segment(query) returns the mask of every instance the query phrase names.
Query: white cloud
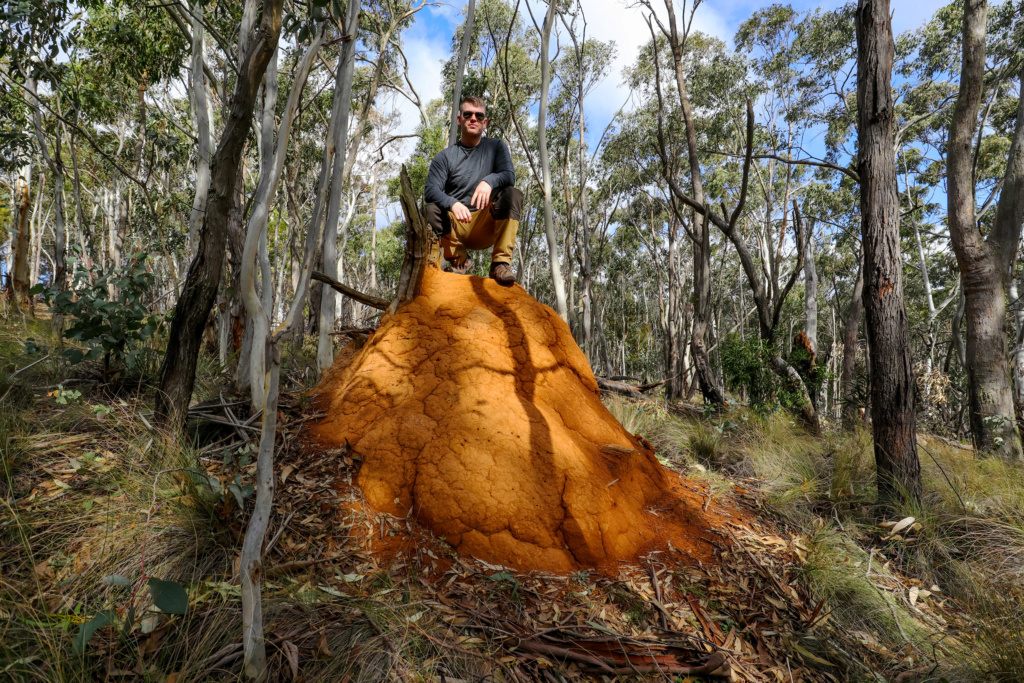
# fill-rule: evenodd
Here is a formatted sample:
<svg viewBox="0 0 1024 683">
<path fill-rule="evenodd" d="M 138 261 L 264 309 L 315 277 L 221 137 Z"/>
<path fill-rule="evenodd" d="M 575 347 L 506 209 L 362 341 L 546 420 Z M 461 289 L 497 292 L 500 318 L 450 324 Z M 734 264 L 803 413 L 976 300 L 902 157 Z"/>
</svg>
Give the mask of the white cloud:
<svg viewBox="0 0 1024 683">
<path fill-rule="evenodd" d="M 608 76 L 591 93 L 585 103 L 590 131 L 591 144 L 595 143 L 607 124 L 627 99 L 629 92 L 623 81 L 623 69 L 635 62 L 640 47 L 651 38 L 642 9 L 635 0 L 583 0 L 588 36 L 603 41 L 615 41 L 616 55 Z M 418 14 L 415 23 L 404 35 L 404 47 L 410 63 L 410 75 L 424 103 L 440 95 L 442 65 L 449 55 L 452 35 L 463 18 L 464 0 L 454 3 L 428 7 Z M 731 45 L 737 26 L 756 10 L 769 4 L 768 0 L 718 0 L 702 3 L 694 17 L 693 29 L 719 38 Z M 893 29 L 897 33 L 920 26 L 950 0 L 916 0 L 916 2 L 893 2 Z M 397 108 L 402 117 L 401 133 L 412 132 L 419 120 L 415 105 L 400 100 Z M 791 0 L 798 12 L 817 8 L 834 9 L 847 0 L 829 0 L 822 2 Z M 541 22 L 546 6 L 545 0 L 525 0 L 531 3 L 536 19 Z M 667 16 L 662 1 L 651 2 L 664 22 Z M 531 22 L 524 6 L 521 11 L 528 27 Z M 676 11 L 681 12 L 683 1 L 676 0 Z"/>
</svg>

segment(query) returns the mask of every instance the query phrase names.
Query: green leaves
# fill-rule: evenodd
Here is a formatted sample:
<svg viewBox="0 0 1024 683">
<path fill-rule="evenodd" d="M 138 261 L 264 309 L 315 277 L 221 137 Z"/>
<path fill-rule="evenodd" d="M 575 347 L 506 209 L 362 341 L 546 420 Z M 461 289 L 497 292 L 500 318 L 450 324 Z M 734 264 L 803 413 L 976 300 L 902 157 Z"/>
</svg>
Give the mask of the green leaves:
<svg viewBox="0 0 1024 683">
<path fill-rule="evenodd" d="M 101 583 L 125 587 L 131 587 L 131 582 L 127 578 L 119 574 L 112 574 L 101 579 Z"/>
<path fill-rule="evenodd" d="M 188 596 L 183 586 L 176 582 L 163 580 L 151 577 L 148 582 L 155 605 L 164 612 L 182 615 L 187 612 L 188 604 Z"/>
<path fill-rule="evenodd" d="M 54 313 L 68 319 L 70 323 L 64 333 L 64 337 L 81 343 L 85 348 L 67 348 L 63 353 L 64 358 L 73 365 L 89 360 L 106 359 L 114 364 L 122 364 L 130 370 L 140 370 L 148 357 L 138 349 L 155 335 L 162 321 L 160 317 L 151 313 L 145 302 L 156 278 L 148 271 L 146 252 L 135 253 L 123 268 L 106 271 L 100 268 L 86 269 L 77 259 L 72 288 L 58 293 L 55 287 L 37 286 L 31 291 L 42 294 Z"/>
<path fill-rule="evenodd" d="M 111 625 L 114 620 L 114 610 L 103 610 L 87 622 L 80 625 L 79 631 L 73 640 L 73 651 L 77 654 L 82 654 L 97 629 Z"/>
</svg>

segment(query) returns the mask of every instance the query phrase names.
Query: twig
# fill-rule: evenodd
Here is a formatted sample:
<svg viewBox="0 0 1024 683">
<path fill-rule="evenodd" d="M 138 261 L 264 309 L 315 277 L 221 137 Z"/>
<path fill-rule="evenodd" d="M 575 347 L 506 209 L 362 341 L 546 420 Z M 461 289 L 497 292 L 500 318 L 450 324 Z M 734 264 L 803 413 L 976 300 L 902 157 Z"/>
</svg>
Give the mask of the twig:
<svg viewBox="0 0 1024 683">
<path fill-rule="evenodd" d="M 271 540 L 265 548 L 262 555 L 265 556 L 272 550 L 292 519 L 296 515 L 297 511 L 293 511 L 284 521 Z"/>
<path fill-rule="evenodd" d="M 656 570 L 653 562 L 648 558 L 648 564 L 652 583 L 652 587 L 659 605 L 664 605 Z M 665 612 L 662 608 L 658 610 L 658 611 L 663 629 L 669 630 L 669 626 Z"/>
<path fill-rule="evenodd" d="M 614 669 L 604 662 L 592 656 L 575 652 L 571 650 L 553 645 L 532 641 L 525 640 L 519 643 L 517 647 L 528 651 L 543 654 L 549 654 L 591 665 L 597 667 L 602 671 L 610 674 L 614 673 Z"/>
<path fill-rule="evenodd" d="M 47 354 L 41 358 L 22 368 L 15 371 L 9 376 L 8 380 L 10 380 L 17 376 L 20 373 L 40 363 L 50 357 L 50 354 Z"/>
</svg>

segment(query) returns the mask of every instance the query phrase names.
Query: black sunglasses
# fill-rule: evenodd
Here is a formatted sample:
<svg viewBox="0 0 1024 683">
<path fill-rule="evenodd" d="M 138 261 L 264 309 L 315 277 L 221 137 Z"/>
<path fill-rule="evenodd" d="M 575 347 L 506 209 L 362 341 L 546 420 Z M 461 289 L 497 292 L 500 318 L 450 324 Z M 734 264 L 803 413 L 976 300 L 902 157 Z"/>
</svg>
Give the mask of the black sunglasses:
<svg viewBox="0 0 1024 683">
<path fill-rule="evenodd" d="M 462 112 L 461 115 L 464 120 L 468 120 L 474 118 L 480 121 L 486 120 L 486 114 L 483 112 L 476 112 L 468 111 L 466 112 Z"/>
</svg>

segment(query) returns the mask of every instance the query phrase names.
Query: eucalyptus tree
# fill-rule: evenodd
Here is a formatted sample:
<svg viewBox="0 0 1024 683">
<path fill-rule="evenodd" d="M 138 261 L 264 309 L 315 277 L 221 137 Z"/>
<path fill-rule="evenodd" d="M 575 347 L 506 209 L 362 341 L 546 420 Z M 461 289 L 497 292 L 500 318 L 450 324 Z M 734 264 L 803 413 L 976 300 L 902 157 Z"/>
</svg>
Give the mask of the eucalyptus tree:
<svg viewBox="0 0 1024 683">
<path fill-rule="evenodd" d="M 589 359 L 593 360 L 594 344 L 593 279 L 591 210 L 587 185 L 591 177 L 591 167 L 604 139 L 600 140 L 592 155 L 588 156 L 586 98 L 607 75 L 615 52 L 615 45 L 586 37 L 587 23 L 582 4 L 578 3 L 572 12 L 559 16 L 572 47 L 572 52 L 559 60 L 555 73 L 559 86 L 551 104 L 552 120 L 552 135 L 559 148 L 563 205 L 559 210 L 566 233 L 566 260 L 569 288 L 567 299 L 580 346 Z M 576 280 L 573 276 L 574 261 L 579 267 L 580 306 L 576 305 Z M 575 163 L 577 178 L 570 177 Z"/>
<path fill-rule="evenodd" d="M 468 0 L 466 8 L 466 18 L 461 31 L 461 41 L 456 69 L 454 88 L 452 97 L 450 123 L 448 138 L 448 146 L 452 146 L 457 142 L 458 128 L 457 120 L 462 97 L 463 80 L 470 49 L 470 42 L 474 38 L 475 0 Z"/>
<path fill-rule="evenodd" d="M 230 212 L 234 204 L 243 149 L 251 127 L 259 85 L 278 43 L 281 30 L 283 0 L 261 0 L 259 22 L 243 20 L 239 30 L 238 44 L 240 56 L 228 117 L 211 164 L 211 198 L 207 206 L 197 248 L 177 304 L 161 369 L 154 414 L 160 423 L 175 432 L 183 426 L 193 388 L 201 338 L 221 280 Z M 244 17 L 256 16 L 256 0 L 248 0 Z"/>
<path fill-rule="evenodd" d="M 917 451 L 915 386 L 909 345 L 907 315 L 903 299 L 902 264 L 899 236 L 899 200 L 893 138 L 893 101 L 891 78 L 895 48 L 892 33 L 888 0 L 860 0 L 857 8 L 859 170 L 861 189 L 862 236 L 864 248 L 864 304 L 872 364 L 871 391 L 872 426 L 879 498 L 883 502 L 920 498 L 922 489 Z"/>
<path fill-rule="evenodd" d="M 698 382 L 706 402 L 718 406 L 725 404 L 724 388 L 718 380 L 718 376 L 712 367 L 707 348 L 707 333 L 711 290 L 710 233 L 710 214 L 705 205 L 705 196 L 696 131 L 684 70 L 683 61 L 695 13 L 701 0 L 694 0 L 687 20 L 687 4 L 684 0 L 682 8 L 683 25 L 681 30 L 672 0 L 663 0 L 668 17 L 668 27 L 663 23 L 649 1 L 644 3 L 647 8 L 647 21 L 655 50 L 653 58 L 658 107 L 658 147 L 664 177 L 672 191 L 672 206 L 679 222 L 687 231 L 692 246 L 694 291 L 693 326 L 690 347 Z M 665 107 L 661 84 L 661 70 L 658 54 L 658 38 L 654 29 L 655 22 L 668 43 L 675 80 L 676 92 L 684 126 L 691 197 L 683 192 L 677 179 L 671 171 L 672 166 L 667 146 L 664 118 Z M 749 162 L 749 157 L 744 165 L 742 187 L 739 202 L 733 214 L 724 220 L 733 228 L 742 212 L 746 197 Z M 683 212 L 684 206 L 692 210 L 688 221 Z"/>
<path fill-rule="evenodd" d="M 959 91 L 949 131 L 947 184 L 948 216 L 951 242 L 960 268 L 965 301 L 966 349 L 971 431 L 977 450 L 1011 460 L 1024 459 L 1020 435 L 1017 428 L 1010 380 L 1006 332 L 1006 291 L 1024 220 L 1024 96 L 1020 101 L 995 216 L 987 237 L 979 225 L 975 194 L 977 165 L 974 134 L 984 132 L 985 122 L 977 120 L 985 86 L 988 4 L 983 0 L 964 0 Z M 1024 80 L 1024 63 L 1017 52 L 1006 57 L 1002 69 Z"/>
<path fill-rule="evenodd" d="M 315 219 L 307 232 L 299 282 L 283 323 L 271 333 L 270 312 L 256 294 L 254 274 L 259 243 L 267 228 L 261 217 L 249 222 L 243 259 L 243 296 L 250 315 L 257 321 L 256 330 L 262 335 L 255 340 L 254 347 L 265 348 L 264 366 L 252 374 L 265 374 L 261 433 L 257 461 L 257 496 L 254 510 L 247 527 L 242 549 L 239 572 L 242 584 L 244 667 L 248 677 L 266 680 L 266 659 L 260 590 L 262 559 L 266 534 L 272 509 L 275 476 L 273 460 L 277 430 L 277 407 L 280 385 L 282 345 L 301 317 L 309 287 L 314 252 L 320 240 L 320 223 Z M 332 167 L 331 176 L 336 183 L 340 180 L 346 156 L 345 135 L 351 98 L 360 3 L 350 0 L 339 26 L 343 45 L 336 75 L 332 119 L 338 122 L 327 142 L 321 174 L 321 182 L 327 178 L 327 166 Z M 262 215 L 277 183 L 288 146 L 287 139 L 291 121 L 297 110 L 303 82 L 313 59 L 324 38 L 321 28 L 314 26 L 312 41 L 299 65 L 275 144 L 272 164 L 256 199 L 263 202 L 258 212 Z M 265 126 L 272 127 L 273 115 L 268 111 Z M 265 132 L 268 145 L 274 136 Z"/>
<path fill-rule="evenodd" d="M 365 40 L 375 55 L 361 98 L 353 130 L 349 134 L 347 112 L 344 119 L 346 128 L 341 137 L 345 152 L 342 156 L 343 163 L 337 176 L 332 176 L 323 241 L 323 255 L 324 273 L 330 278 L 345 280 L 344 273 L 338 273 L 343 266 L 344 248 L 339 254 L 338 239 L 347 240 L 348 225 L 354 213 L 358 192 L 351 187 L 352 172 L 359 154 L 362 141 L 369 127 L 369 121 L 385 71 L 394 66 L 395 58 L 392 43 L 400 39 L 400 32 L 426 4 L 425 0 L 376 0 L 368 4 L 362 21 L 367 30 Z M 322 372 L 333 363 L 333 334 L 337 315 L 336 294 L 331 288 L 321 288 L 320 317 L 318 329 L 318 366 Z M 341 201 L 344 190 L 349 190 L 351 197 L 345 217 L 341 217 Z"/>
<path fill-rule="evenodd" d="M 52 156 L 48 148 L 48 143 L 44 134 L 41 107 L 38 97 L 37 81 L 31 77 L 27 82 L 27 88 L 32 99 L 33 119 L 37 143 L 45 164 L 50 170 L 54 180 L 54 201 L 55 209 L 54 232 L 55 237 L 54 256 L 55 265 L 53 279 L 58 292 L 66 291 L 68 283 L 66 245 L 66 214 L 64 200 L 64 180 L 65 170 L 61 152 L 62 144 L 62 133 L 60 121 L 54 127 L 54 150 Z M 57 314 L 54 318 L 54 326 L 59 331 L 62 326 L 61 317 Z"/>
</svg>

